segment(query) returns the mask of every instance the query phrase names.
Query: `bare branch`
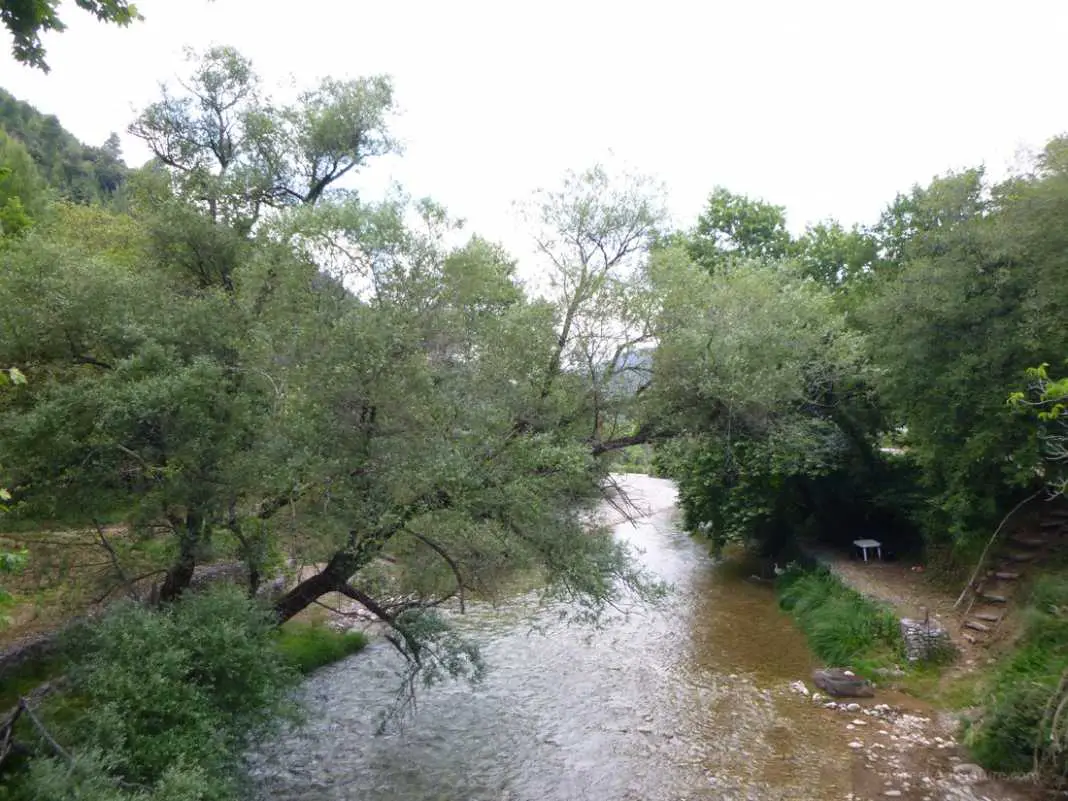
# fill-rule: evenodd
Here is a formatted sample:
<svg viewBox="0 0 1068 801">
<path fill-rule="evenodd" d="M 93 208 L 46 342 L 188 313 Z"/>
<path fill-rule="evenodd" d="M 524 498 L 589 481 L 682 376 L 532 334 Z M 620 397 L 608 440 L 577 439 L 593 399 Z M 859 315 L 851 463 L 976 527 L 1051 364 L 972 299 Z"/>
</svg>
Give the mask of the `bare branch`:
<svg viewBox="0 0 1068 801">
<path fill-rule="evenodd" d="M 124 584 L 128 584 L 128 580 L 126 574 L 119 561 L 118 556 L 111 543 L 106 536 L 103 526 L 94 518 L 93 522 L 101 544 L 108 556 L 111 564 L 114 569 L 117 576 Z"/>
</svg>

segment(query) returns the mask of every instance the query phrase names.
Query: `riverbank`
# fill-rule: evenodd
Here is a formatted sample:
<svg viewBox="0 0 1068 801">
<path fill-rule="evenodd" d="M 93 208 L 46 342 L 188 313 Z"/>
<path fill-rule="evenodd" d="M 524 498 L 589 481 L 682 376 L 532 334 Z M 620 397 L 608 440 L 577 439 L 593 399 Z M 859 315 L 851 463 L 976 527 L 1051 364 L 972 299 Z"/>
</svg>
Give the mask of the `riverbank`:
<svg viewBox="0 0 1068 801">
<path fill-rule="evenodd" d="M 977 688 L 992 677 L 993 660 L 983 663 L 984 673 L 972 653 L 962 667 L 960 654 L 945 653 L 942 661 L 912 664 L 904 659 L 904 646 L 896 629 L 902 610 L 887 603 L 888 589 L 872 592 L 878 581 L 865 572 L 864 593 L 841 577 L 850 570 L 831 570 L 825 565 L 810 571 L 788 570 L 777 581 L 777 597 L 782 608 L 793 617 L 816 655 L 829 667 L 844 667 L 873 681 L 875 699 L 832 698 L 799 681 L 792 685 L 795 692 L 830 711 L 851 739 L 856 775 L 853 799 L 899 798 L 927 801 L 944 798 L 959 801 L 1037 799 L 1057 796 L 1026 778 L 993 775 L 978 763 L 990 765 L 989 748 L 976 748 L 975 733 L 968 740 L 968 706 L 978 701 Z"/>
</svg>

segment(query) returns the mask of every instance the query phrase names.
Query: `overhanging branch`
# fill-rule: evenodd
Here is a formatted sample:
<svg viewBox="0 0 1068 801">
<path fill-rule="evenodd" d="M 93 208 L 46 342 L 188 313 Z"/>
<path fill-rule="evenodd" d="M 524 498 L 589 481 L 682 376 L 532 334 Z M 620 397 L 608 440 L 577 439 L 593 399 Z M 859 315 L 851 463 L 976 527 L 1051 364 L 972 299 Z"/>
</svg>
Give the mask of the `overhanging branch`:
<svg viewBox="0 0 1068 801">
<path fill-rule="evenodd" d="M 429 538 L 422 534 L 409 530 L 412 536 L 425 544 L 437 553 L 448 564 L 456 579 L 461 614 L 465 613 L 465 597 L 464 593 L 465 587 L 462 575 L 457 564 L 453 558 L 446 552 L 444 548 Z"/>
<path fill-rule="evenodd" d="M 653 440 L 653 431 L 648 427 L 642 427 L 638 432 L 633 435 L 613 439 L 601 442 L 590 442 L 592 455 L 597 456 L 605 453 L 640 444 L 645 444 Z"/>
</svg>

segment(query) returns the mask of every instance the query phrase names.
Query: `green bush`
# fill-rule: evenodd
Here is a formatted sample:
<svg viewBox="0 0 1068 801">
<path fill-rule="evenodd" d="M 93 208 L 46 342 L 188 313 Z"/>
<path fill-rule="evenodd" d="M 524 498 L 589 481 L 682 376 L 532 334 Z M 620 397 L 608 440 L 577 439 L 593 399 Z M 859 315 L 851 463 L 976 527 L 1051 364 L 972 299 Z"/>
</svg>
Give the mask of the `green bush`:
<svg viewBox="0 0 1068 801">
<path fill-rule="evenodd" d="M 297 672 L 279 652 L 276 630 L 268 611 L 250 601 L 234 587 L 218 587 L 209 592 L 191 595 L 173 606 L 157 611 L 133 604 L 118 606 L 101 619 L 72 631 L 66 644 L 67 668 L 63 692 L 49 699 L 38 715 L 72 761 L 60 755 L 28 726 L 19 735 L 49 757 L 36 757 L 0 794 L 0 798 L 29 799 L 141 800 L 171 798 L 219 801 L 237 796 L 241 783 L 240 755 L 254 738 L 264 735 L 286 710 L 285 693 L 298 679 Z"/>
<path fill-rule="evenodd" d="M 283 656 L 292 666 L 303 674 L 307 674 L 320 667 L 337 661 L 364 648 L 368 641 L 366 635 L 357 631 L 341 632 L 319 622 L 307 623 L 296 621 L 289 621 L 280 631 L 278 637 L 278 647 Z"/>
<path fill-rule="evenodd" d="M 860 673 L 881 662 L 899 658 L 902 646 L 897 619 L 891 610 L 879 605 L 845 586 L 825 568 L 807 571 L 792 567 L 776 581 L 780 607 L 791 614 L 805 635 L 814 653 L 830 665 L 851 666 Z"/>
<path fill-rule="evenodd" d="M 1040 770 L 1047 775 L 1062 778 L 1068 774 L 1068 735 L 1062 722 L 1054 726 L 1054 712 L 1066 695 L 1060 681 L 1068 668 L 1068 575 L 1050 575 L 1040 579 L 1034 587 L 1026 614 L 1023 634 L 1017 647 L 998 666 L 983 693 L 986 699 L 982 717 L 968 732 L 968 742 L 977 760 L 988 769 L 1010 773 L 1031 771 L 1034 766 L 1037 747 Z"/>
<path fill-rule="evenodd" d="M 612 463 L 612 471 L 618 473 L 627 473 L 655 475 L 656 471 L 652 445 L 635 445 L 621 449 Z"/>
</svg>

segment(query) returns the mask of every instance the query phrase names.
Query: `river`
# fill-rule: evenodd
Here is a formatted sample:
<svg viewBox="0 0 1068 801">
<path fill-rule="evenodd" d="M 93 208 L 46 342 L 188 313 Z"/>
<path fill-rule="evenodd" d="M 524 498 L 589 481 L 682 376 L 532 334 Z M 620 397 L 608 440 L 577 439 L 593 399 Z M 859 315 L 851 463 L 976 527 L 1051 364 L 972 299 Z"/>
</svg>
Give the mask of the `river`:
<svg viewBox="0 0 1068 801">
<path fill-rule="evenodd" d="M 672 483 L 642 476 L 627 476 L 627 485 L 643 515 L 636 524 L 618 522 L 616 534 L 633 545 L 648 568 L 674 586 L 666 601 L 619 616 L 598 630 L 561 624 L 556 614 L 519 601 L 502 608 L 469 609 L 461 625 L 476 629 L 491 671 L 479 686 L 453 682 L 420 692 L 418 708 L 402 727 L 375 736 L 380 711 L 391 703 L 397 688 L 397 655 L 382 642 L 309 678 L 301 693 L 309 714 L 307 725 L 272 742 L 256 760 L 264 797 L 279 801 L 665 801 L 746 799 L 816 801 L 844 798 L 851 790 L 852 756 L 843 732 L 828 721 L 826 711 L 789 691 L 790 681 L 810 675 L 813 665 L 801 635 L 776 607 L 769 586 L 727 575 L 707 556 L 706 549 L 679 529 Z"/>
</svg>

